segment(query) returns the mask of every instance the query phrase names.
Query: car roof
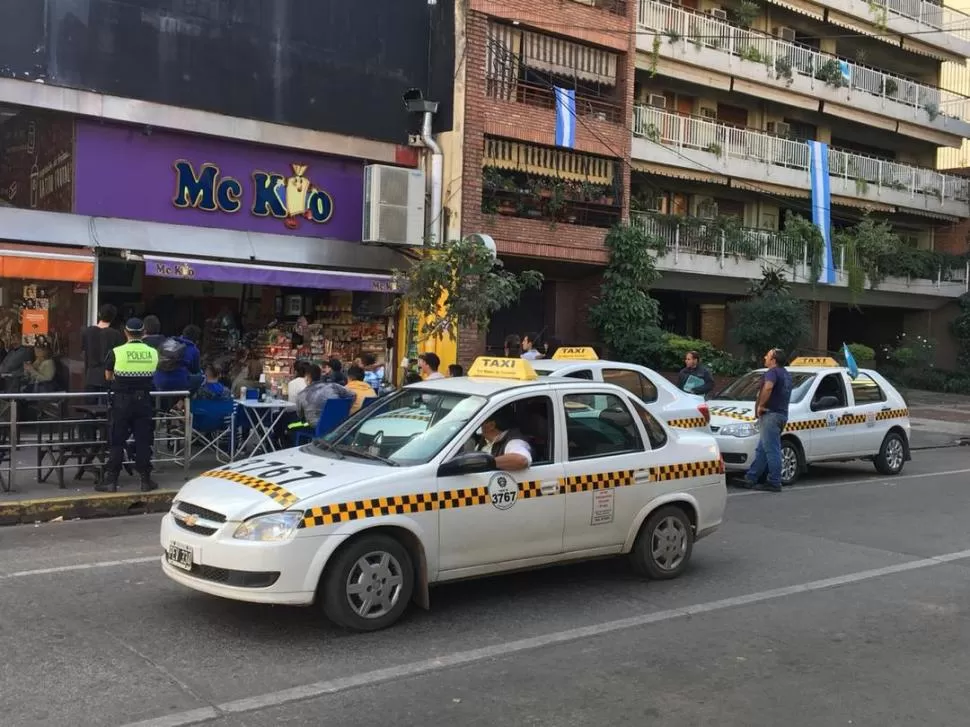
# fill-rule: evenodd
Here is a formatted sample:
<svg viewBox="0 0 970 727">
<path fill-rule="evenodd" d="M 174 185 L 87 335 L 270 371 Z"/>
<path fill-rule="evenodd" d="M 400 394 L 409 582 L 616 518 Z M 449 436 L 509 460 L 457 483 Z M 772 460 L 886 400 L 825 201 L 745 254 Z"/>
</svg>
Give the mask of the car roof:
<svg viewBox="0 0 970 727">
<path fill-rule="evenodd" d="M 789 366 L 785 368 L 791 373 L 807 373 L 812 374 L 827 373 L 831 373 L 839 371 L 849 374 L 849 370 L 843 366 L 836 367 L 814 366 Z M 879 376 L 879 372 L 869 369 L 858 369 L 859 374 L 874 374 Z M 763 373 L 768 370 L 765 368 L 760 368 L 748 372 L 749 374 L 756 373 Z"/>
<path fill-rule="evenodd" d="M 541 378 L 534 380 L 511 380 L 495 378 L 461 376 L 457 377 L 427 380 L 406 386 L 406 390 L 453 393 L 489 397 L 502 392 L 517 389 L 534 388 L 538 390 L 544 390 L 563 386 L 573 388 L 599 387 L 618 388 L 614 385 L 603 382 L 563 378 Z"/>
</svg>

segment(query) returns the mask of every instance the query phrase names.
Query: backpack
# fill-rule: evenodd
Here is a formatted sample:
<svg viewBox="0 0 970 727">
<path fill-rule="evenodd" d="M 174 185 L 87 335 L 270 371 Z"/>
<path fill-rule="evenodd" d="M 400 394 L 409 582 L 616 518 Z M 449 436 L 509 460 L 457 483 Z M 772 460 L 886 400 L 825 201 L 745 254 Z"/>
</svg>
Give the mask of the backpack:
<svg viewBox="0 0 970 727">
<path fill-rule="evenodd" d="M 163 342 L 159 349 L 159 356 L 158 371 L 171 372 L 178 370 L 183 364 L 187 345 L 175 338 L 170 337 Z"/>
</svg>

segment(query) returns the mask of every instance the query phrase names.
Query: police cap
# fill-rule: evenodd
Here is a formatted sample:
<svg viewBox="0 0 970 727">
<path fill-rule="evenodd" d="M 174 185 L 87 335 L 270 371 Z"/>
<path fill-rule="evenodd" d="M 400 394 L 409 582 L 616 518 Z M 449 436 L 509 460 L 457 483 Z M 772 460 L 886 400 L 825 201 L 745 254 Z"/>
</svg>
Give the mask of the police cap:
<svg viewBox="0 0 970 727">
<path fill-rule="evenodd" d="M 128 332 L 135 333 L 144 333 L 144 324 L 142 320 L 138 318 L 133 318 L 128 319 L 125 327 Z"/>
</svg>

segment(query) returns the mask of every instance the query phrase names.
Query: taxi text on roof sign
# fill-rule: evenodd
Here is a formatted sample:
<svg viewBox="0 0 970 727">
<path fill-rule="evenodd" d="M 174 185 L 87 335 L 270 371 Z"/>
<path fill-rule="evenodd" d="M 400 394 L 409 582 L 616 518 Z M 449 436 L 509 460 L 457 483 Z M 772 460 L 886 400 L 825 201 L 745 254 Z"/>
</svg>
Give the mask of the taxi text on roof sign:
<svg viewBox="0 0 970 727">
<path fill-rule="evenodd" d="M 836 360 L 830 357 L 796 357 L 789 365 L 789 367 L 839 367 L 840 365 Z"/>
<path fill-rule="evenodd" d="M 598 360 L 598 356 L 592 347 L 559 347 L 553 356 L 551 360 Z"/>
<path fill-rule="evenodd" d="M 538 376 L 532 366 L 525 359 L 517 358 L 479 357 L 474 361 L 467 374 L 471 378 L 486 378 L 525 381 L 537 380 Z"/>
</svg>

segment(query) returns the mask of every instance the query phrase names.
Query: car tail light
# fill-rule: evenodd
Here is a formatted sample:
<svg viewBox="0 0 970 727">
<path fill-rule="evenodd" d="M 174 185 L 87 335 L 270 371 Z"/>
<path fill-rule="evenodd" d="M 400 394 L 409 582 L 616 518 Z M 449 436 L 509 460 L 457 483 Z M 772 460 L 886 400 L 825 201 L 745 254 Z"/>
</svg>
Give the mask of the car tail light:
<svg viewBox="0 0 970 727">
<path fill-rule="evenodd" d="M 710 411 L 708 406 L 705 402 L 704 404 L 700 404 L 697 408 L 703 418 L 708 426 L 710 423 Z"/>
</svg>

